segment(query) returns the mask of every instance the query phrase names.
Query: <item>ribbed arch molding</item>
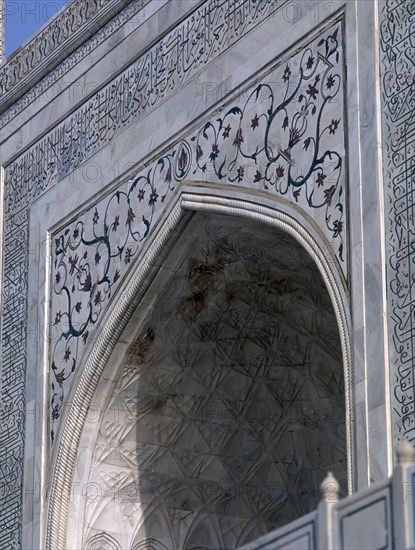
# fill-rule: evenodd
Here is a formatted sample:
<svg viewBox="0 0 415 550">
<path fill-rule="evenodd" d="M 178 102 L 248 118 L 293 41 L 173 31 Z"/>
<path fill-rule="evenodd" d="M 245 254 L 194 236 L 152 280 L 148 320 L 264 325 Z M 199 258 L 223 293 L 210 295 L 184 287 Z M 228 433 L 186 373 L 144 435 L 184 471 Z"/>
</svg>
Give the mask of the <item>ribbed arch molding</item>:
<svg viewBox="0 0 415 550">
<path fill-rule="evenodd" d="M 131 277 L 122 284 L 95 342 L 79 376 L 65 414 L 62 419 L 61 432 L 56 444 L 49 494 L 46 545 L 47 550 L 66 547 L 66 532 L 71 493 L 78 448 L 90 405 L 101 376 L 110 356 L 129 321 L 166 258 L 196 211 L 246 218 L 275 227 L 286 232 L 297 240 L 309 254 L 321 273 L 331 299 L 338 325 L 343 356 L 346 403 L 346 426 L 349 492 L 354 490 L 354 431 L 351 351 L 347 297 L 341 285 L 329 252 L 329 247 L 313 225 L 292 208 L 291 215 L 286 207 L 282 208 L 277 202 L 265 204 L 262 198 L 243 191 L 229 199 L 229 194 L 215 189 L 214 193 L 209 193 L 208 186 L 204 189 L 199 186 L 196 193 L 187 186 L 182 186 L 175 203 L 166 214 L 156 233 L 151 237 L 146 250 L 136 263 Z"/>
</svg>

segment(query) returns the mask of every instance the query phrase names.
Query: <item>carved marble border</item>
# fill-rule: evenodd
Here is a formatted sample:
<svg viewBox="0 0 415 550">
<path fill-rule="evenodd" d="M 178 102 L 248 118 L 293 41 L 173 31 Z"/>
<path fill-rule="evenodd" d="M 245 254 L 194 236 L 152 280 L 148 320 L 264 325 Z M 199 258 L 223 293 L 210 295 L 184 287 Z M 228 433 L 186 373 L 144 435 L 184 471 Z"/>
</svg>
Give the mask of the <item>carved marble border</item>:
<svg viewBox="0 0 415 550">
<path fill-rule="evenodd" d="M 7 212 L 20 210 L 24 203 L 38 197 L 120 135 L 122 131 L 138 122 L 150 109 L 172 95 L 177 88 L 197 73 L 201 67 L 211 62 L 248 32 L 284 5 L 287 0 L 207 0 L 176 27 L 161 38 L 122 73 L 117 76 L 36 143 L 6 167 L 7 186 L 6 207 Z"/>
<path fill-rule="evenodd" d="M 13 164 L 7 167 L 6 176 L 5 228 L 4 241 L 4 272 L 2 342 L 2 400 L 0 413 L 2 429 L 0 433 L 0 482 L 3 492 L 0 504 L 0 547 L 19 548 L 21 544 L 21 528 L 24 456 L 25 396 L 25 385 L 27 358 L 26 340 L 28 304 L 27 300 L 29 284 L 28 275 L 29 212 L 32 201 L 47 188 L 51 189 L 65 173 L 64 168 L 58 171 L 54 168 L 46 176 L 45 184 L 32 185 L 32 171 L 38 162 L 44 162 L 45 157 L 43 149 L 38 149 L 36 154 L 28 156 L 18 167 L 17 174 L 18 181 L 11 182 L 10 173 Z M 55 131 L 53 135 L 60 147 L 67 147 L 67 142 L 71 143 L 73 135 L 66 136 Z M 258 8 L 259 4 L 253 0 L 235 0 L 236 5 L 246 10 L 251 6 Z M 265 13 L 269 5 L 277 10 L 275 0 L 260 0 Z M 242 31 L 238 36 L 244 36 Z M 249 25 L 246 32 L 250 31 Z M 212 59 L 208 58 L 206 63 Z"/>
<path fill-rule="evenodd" d="M 354 484 L 353 478 L 355 446 L 353 438 L 354 428 L 352 387 L 353 383 L 352 375 L 350 334 L 347 317 L 347 311 L 342 299 L 342 293 L 328 260 L 316 240 L 297 220 L 278 210 L 253 201 L 251 197 L 249 202 L 235 198 L 217 197 L 211 199 L 185 192 L 172 208 L 129 281 L 125 285 L 119 299 L 115 304 L 99 334 L 75 390 L 61 429 L 50 488 L 46 540 L 46 550 L 53 550 L 66 547 L 66 529 L 70 500 L 70 495 L 79 442 L 90 404 L 104 368 L 123 331 L 163 262 L 172 249 L 179 236 L 184 230 L 192 214 L 195 210 L 241 216 L 274 226 L 287 232 L 292 236 L 305 248 L 320 270 L 332 301 L 338 323 L 343 354 L 346 398 L 346 416 L 349 490 L 353 490 Z"/>
<path fill-rule="evenodd" d="M 74 167 L 73 161 L 77 153 L 73 146 L 77 143 L 78 150 L 82 151 L 85 146 L 84 137 L 76 138 L 74 134 L 80 119 L 71 115 L 27 152 L 5 167 L 4 228 L 4 275 L 2 325 L 2 356 L 0 424 L 0 487 L 2 494 L 0 501 L 0 547 L 17 548 L 21 546 L 21 531 L 25 432 L 25 408 L 27 352 L 27 339 L 29 243 L 29 213 L 32 202 L 44 192 L 50 189 Z M 208 63 L 285 2 L 285 0 L 231 0 L 219 3 L 214 0 L 209 0 L 200 5 L 191 15 L 163 37 L 136 62 L 153 65 L 151 56 L 157 54 L 157 46 L 173 43 L 176 50 L 167 50 L 172 62 L 170 75 L 176 77 L 183 71 L 186 79 L 191 71 L 185 69 L 186 58 L 178 54 L 193 38 L 193 43 L 188 52 L 191 57 L 196 50 L 200 40 L 205 42 L 205 34 L 199 32 L 201 28 L 210 33 L 219 25 L 223 41 L 213 40 L 215 48 L 196 57 L 193 64 L 196 69 Z M 91 109 L 98 108 L 102 116 L 113 116 L 123 127 L 122 113 L 128 111 L 128 86 L 123 86 L 123 79 L 131 73 L 130 67 L 116 79 L 115 90 L 123 90 L 124 103 L 118 102 L 115 108 L 112 101 L 111 90 L 108 86 L 99 91 L 91 100 L 78 109 L 77 116 L 91 114 Z M 230 10 L 237 21 L 245 21 L 245 25 L 234 28 L 235 38 L 229 41 L 228 30 L 223 20 Z M 2 68 L 17 73 L 12 82 L 17 82 L 19 75 L 23 75 L 17 61 L 11 61 Z M 100 132 L 100 122 L 91 128 L 92 136 L 92 149 L 96 151 L 96 137 Z M 111 6 L 119 0 L 90 0 Z M 54 160 L 60 156 L 67 160 L 58 166 Z M 85 44 L 84 54 L 95 41 L 92 37 L 90 44 Z M 107 146 L 110 139 L 104 139 L 99 147 Z M 134 0 L 136 6 L 142 6 L 142 0 Z M 128 124 L 136 123 L 136 118 L 131 117 Z M 78 7 L 85 0 L 76 0 Z M 124 22 L 122 13 L 117 22 Z M 38 166 L 38 178 L 34 176 Z M 22 52 L 29 55 L 26 47 Z M 158 72 L 153 68 L 152 75 Z M 46 37 L 48 26 L 44 30 Z"/>
<path fill-rule="evenodd" d="M 73 67 L 83 59 L 123 25 L 136 15 L 150 0 L 128 0 L 129 4 L 124 0 L 125 8 L 104 25 L 104 20 L 101 24 L 96 23 L 99 30 L 89 38 L 89 34 L 85 37 L 85 42 L 74 51 L 65 52 L 66 58 L 59 60 L 59 64 L 55 69 L 51 71 L 49 66 L 45 75 L 41 75 L 30 88 L 24 85 L 24 78 L 16 93 L 16 97 L 13 96 L 11 101 L 3 101 L 0 96 L 0 129 L 2 128 L 47 90 Z M 12 65 L 13 57 L 4 65 L 4 69 Z"/>
<path fill-rule="evenodd" d="M 66 57 L 71 53 L 93 34 L 102 27 L 132 0 L 72 0 L 42 29 L 22 48 L 16 51 L 0 69 L 0 113 L 5 110 L 44 76 L 52 71 L 62 60 L 62 56 Z M 148 0 L 133 0 L 140 9 Z"/>
<path fill-rule="evenodd" d="M 414 143 L 415 127 L 415 0 L 385 0 L 379 3 L 382 95 L 383 169 L 387 212 L 385 214 L 389 260 L 387 268 L 389 319 L 391 329 L 390 344 L 390 358 L 392 414 L 395 440 L 407 439 L 415 443 L 415 274 L 414 270 L 415 256 L 415 147 Z"/>
</svg>

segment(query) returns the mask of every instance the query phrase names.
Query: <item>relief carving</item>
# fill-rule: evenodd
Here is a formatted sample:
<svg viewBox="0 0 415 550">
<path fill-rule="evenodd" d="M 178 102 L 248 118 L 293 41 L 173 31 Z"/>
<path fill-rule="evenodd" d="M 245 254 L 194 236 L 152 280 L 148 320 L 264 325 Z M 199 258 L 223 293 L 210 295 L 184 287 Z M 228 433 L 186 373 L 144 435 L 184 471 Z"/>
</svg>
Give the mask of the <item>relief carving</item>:
<svg viewBox="0 0 415 550">
<path fill-rule="evenodd" d="M 276 75 L 287 87 L 286 113 L 280 129 L 281 143 L 265 140 L 266 126 L 274 128 L 284 102 L 280 97 L 268 98 L 279 113 L 251 112 L 235 99 L 234 106 L 239 109 L 211 122 L 210 126 L 185 138 L 148 169 L 111 196 L 111 204 L 102 201 L 55 238 L 53 280 L 52 323 L 64 314 L 64 319 L 53 327 L 59 344 L 52 349 L 52 415 L 59 416 L 66 390 L 85 340 L 94 336 L 93 328 L 155 224 L 162 214 L 164 201 L 168 202 L 185 176 L 204 181 L 212 174 L 212 180 L 232 185 L 248 185 L 287 199 L 315 216 L 335 250 L 340 267 L 347 281 L 347 259 L 346 178 L 343 163 L 344 151 L 343 58 L 343 31 L 340 22 L 302 50 L 311 54 L 300 63 L 301 54 L 296 54 L 296 66 L 277 66 Z M 27 313 L 29 250 L 29 209 L 32 201 L 115 137 L 162 97 L 166 97 L 203 65 L 213 59 L 284 3 L 267 0 L 236 0 L 232 2 L 206 2 L 112 83 L 6 168 L 2 367 L 2 390 L 0 452 L 1 475 L 0 524 L 0 547 L 20 548 L 23 480 Z M 17 66 L 3 84 L 7 93 L 20 74 Z M 303 165 L 298 154 L 301 149 L 310 157 Z M 158 91 L 147 100 L 146 92 L 156 85 Z M 250 175 L 250 167 L 257 164 L 260 175 Z M 75 226 L 79 221 L 82 237 L 75 237 Z M 2 123 L 6 123 L 16 110 L 5 113 Z M 292 162 L 298 162 L 303 172 L 296 174 Z M 129 94 L 131 87 L 137 92 L 133 102 Z M 153 71 L 144 78 L 143 71 L 147 66 Z M 291 88 L 298 85 L 298 94 L 292 97 Z M 267 88 L 265 81 L 258 89 L 262 94 Z M 47 77 L 53 80 L 64 67 Z M 77 51 L 67 62 L 77 62 Z M 337 102 L 331 106 L 330 99 L 335 93 Z M 92 38 L 84 47 L 95 47 Z M 95 208 L 99 217 L 94 225 Z M 125 18 L 133 12 L 124 11 Z M 105 215 L 108 206 L 111 217 Z M 59 271 L 62 280 L 56 280 Z M 97 123 L 92 117 L 98 114 Z"/>
<path fill-rule="evenodd" d="M 318 271 L 307 253 L 289 235 L 245 221 L 195 215 L 187 229 L 193 240 L 177 243 L 169 280 L 162 285 L 155 279 L 153 285 L 159 296 L 129 350 L 107 408 L 102 415 L 88 482 L 99 490 L 100 499 L 86 506 L 85 528 L 101 529 L 104 523 L 113 536 L 126 540 L 131 548 L 147 548 L 142 541 L 154 540 L 154 549 L 236 548 L 314 509 L 319 500 L 319 484 L 332 467 L 344 490 L 347 484 L 343 370 L 338 328 L 328 294 Z"/>
</svg>

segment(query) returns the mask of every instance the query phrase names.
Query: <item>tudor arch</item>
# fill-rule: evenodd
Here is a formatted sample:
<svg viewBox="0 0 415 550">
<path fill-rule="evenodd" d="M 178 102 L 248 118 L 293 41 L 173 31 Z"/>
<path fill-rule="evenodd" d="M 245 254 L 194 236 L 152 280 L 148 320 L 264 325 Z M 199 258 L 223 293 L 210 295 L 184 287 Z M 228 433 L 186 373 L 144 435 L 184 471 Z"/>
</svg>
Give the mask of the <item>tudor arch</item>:
<svg viewBox="0 0 415 550">
<path fill-rule="evenodd" d="M 98 386 L 105 412 L 95 430 L 93 448 L 83 480 L 102 489 L 94 503 L 78 499 L 73 516 L 85 542 L 105 531 L 123 547 L 134 548 L 154 539 L 161 548 L 236 547 L 314 509 L 318 499 L 318 486 L 329 468 L 347 489 L 346 411 L 342 351 L 337 322 L 326 286 L 313 260 L 297 241 L 281 230 L 239 218 L 196 214 L 184 231 L 149 288 L 127 327 L 128 337 L 121 337 L 123 351 L 112 355 L 113 383 Z"/>
</svg>

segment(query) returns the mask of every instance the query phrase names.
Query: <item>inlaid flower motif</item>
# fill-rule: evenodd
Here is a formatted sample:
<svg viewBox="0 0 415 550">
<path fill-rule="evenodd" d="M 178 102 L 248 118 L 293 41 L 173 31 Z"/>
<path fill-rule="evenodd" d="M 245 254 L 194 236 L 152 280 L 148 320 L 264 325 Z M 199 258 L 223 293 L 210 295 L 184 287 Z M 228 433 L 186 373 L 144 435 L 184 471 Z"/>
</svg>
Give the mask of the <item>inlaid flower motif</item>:
<svg viewBox="0 0 415 550">
<path fill-rule="evenodd" d="M 127 214 L 126 225 L 131 225 L 135 217 L 135 215 L 131 207 L 128 210 Z"/>
<path fill-rule="evenodd" d="M 300 133 L 298 129 L 296 128 L 291 128 L 289 134 L 289 145 L 288 143 L 289 148 L 291 148 L 300 141 Z"/>
<path fill-rule="evenodd" d="M 261 171 L 257 170 L 254 176 L 254 183 L 261 181 L 262 177 Z"/>
<path fill-rule="evenodd" d="M 233 144 L 235 147 L 239 147 L 244 141 L 242 128 L 238 128 Z"/>
<path fill-rule="evenodd" d="M 211 161 L 213 161 L 218 157 L 219 153 L 219 149 L 217 144 L 215 143 L 213 144 L 212 145 L 212 152 L 211 152 L 209 157 Z"/>
<path fill-rule="evenodd" d="M 86 292 L 90 290 L 92 286 L 91 275 L 89 274 L 87 274 L 84 281 L 82 285 L 82 290 Z"/>
<path fill-rule="evenodd" d="M 335 84 L 335 80 L 333 75 L 331 74 L 327 77 L 326 88 L 330 90 Z"/>
<path fill-rule="evenodd" d="M 184 146 L 181 150 L 180 155 L 178 161 L 178 167 L 181 172 L 184 172 L 186 169 L 188 162 L 188 154 L 185 147 Z"/>
<path fill-rule="evenodd" d="M 283 129 L 285 130 L 289 125 L 289 120 L 288 116 L 285 116 L 282 126 Z"/>
<path fill-rule="evenodd" d="M 340 119 L 336 120 L 332 119 L 332 121 L 329 127 L 329 133 L 333 135 L 334 135 L 337 129 L 338 129 L 338 124 L 339 126 Z"/>
<path fill-rule="evenodd" d="M 77 254 L 75 257 L 69 257 L 68 261 L 70 265 L 69 275 L 72 275 L 74 272 L 79 258 Z"/>
<path fill-rule="evenodd" d="M 330 188 L 324 191 L 325 201 L 326 203 L 330 205 L 333 197 L 336 190 L 336 186 L 334 185 L 333 184 Z"/>
<path fill-rule="evenodd" d="M 60 372 L 55 375 L 56 382 L 61 386 L 63 384 L 65 377 L 65 369 L 62 369 Z"/>
<path fill-rule="evenodd" d="M 151 193 L 150 195 L 149 202 L 149 206 L 154 206 L 157 201 L 157 200 L 159 196 L 157 193 L 156 188 L 154 188 Z"/>
<path fill-rule="evenodd" d="M 289 79 L 292 73 L 291 68 L 290 70 L 288 63 L 284 71 L 283 75 L 283 79 L 285 83 L 288 82 Z"/>
<path fill-rule="evenodd" d="M 228 124 L 224 129 L 222 135 L 224 139 L 228 138 L 230 134 L 231 130 L 231 126 Z"/>
<path fill-rule="evenodd" d="M 320 171 L 316 179 L 316 183 L 318 184 L 318 187 L 320 187 L 324 185 L 324 180 L 325 180 L 327 176 Z"/>
<path fill-rule="evenodd" d="M 256 116 L 252 119 L 251 124 L 251 128 L 255 130 L 259 125 L 259 119 L 257 114 L 254 115 Z"/>
<path fill-rule="evenodd" d="M 276 179 L 277 181 L 284 177 L 285 172 L 285 168 L 280 164 L 279 164 L 276 169 Z"/>
<path fill-rule="evenodd" d="M 100 290 L 96 292 L 94 299 L 94 305 L 97 306 L 101 303 L 102 299 L 102 294 Z"/>
<path fill-rule="evenodd" d="M 312 68 L 315 60 L 314 56 L 311 53 L 310 56 L 309 55 L 306 65 L 306 67 L 309 71 Z"/>
<path fill-rule="evenodd" d="M 315 82 L 314 84 L 309 84 L 307 89 L 306 92 L 310 97 L 311 98 L 315 100 L 317 99 L 317 96 L 319 92 L 317 87 L 316 86 Z"/>
<path fill-rule="evenodd" d="M 333 224 L 335 228 L 334 237 L 336 237 L 340 235 L 342 233 L 344 224 L 343 223 L 341 220 L 335 220 Z"/>
<path fill-rule="evenodd" d="M 125 263 L 127 264 L 131 262 L 131 260 L 133 253 L 132 249 L 129 247 L 128 247 L 125 252 L 124 259 Z"/>
<path fill-rule="evenodd" d="M 242 166 L 240 166 L 237 171 L 237 181 L 240 182 L 243 180 L 244 176 L 244 167 Z"/>
</svg>

